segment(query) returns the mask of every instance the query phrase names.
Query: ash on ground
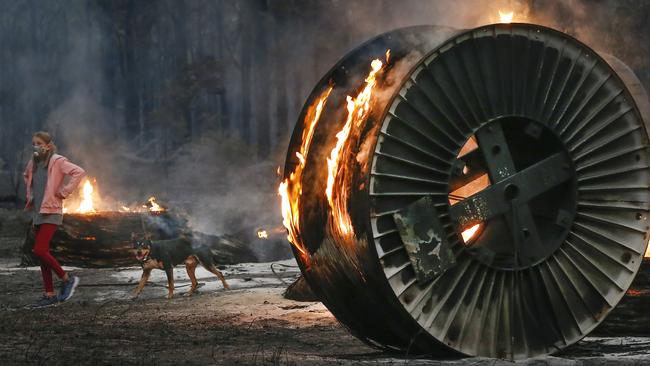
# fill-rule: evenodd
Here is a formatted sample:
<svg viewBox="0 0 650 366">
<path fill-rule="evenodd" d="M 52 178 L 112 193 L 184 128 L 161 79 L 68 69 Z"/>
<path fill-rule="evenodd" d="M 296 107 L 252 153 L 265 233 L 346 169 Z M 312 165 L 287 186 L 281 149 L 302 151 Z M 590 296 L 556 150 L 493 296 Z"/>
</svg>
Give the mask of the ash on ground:
<svg viewBox="0 0 650 366">
<path fill-rule="evenodd" d="M 24 237 L 22 215 L 4 210 L 0 215 L 0 340 L 0 359 L 3 365 L 26 364 L 67 365 L 174 365 L 179 364 L 256 365 L 437 365 L 442 363 L 454 365 L 504 365 L 510 362 L 492 359 L 472 358 L 441 360 L 407 357 L 381 352 L 366 345 L 349 334 L 322 304 L 317 302 L 300 302 L 284 299 L 282 295 L 287 286 L 300 275 L 294 261 L 227 265 L 223 271 L 232 289 L 224 290 L 216 277 L 202 269 L 197 269 L 197 277 L 202 285 L 198 294 L 188 298 L 181 295 L 189 289 L 189 279 L 182 265 L 175 269 L 176 295 L 171 301 L 166 299 L 166 280 L 163 271 L 154 271 L 149 284 L 137 300 L 133 300 L 130 293 L 140 278 L 140 268 L 100 269 L 66 268 L 82 278 L 76 295 L 68 302 L 54 307 L 35 309 L 29 307 L 41 294 L 41 276 L 39 267 L 19 267 L 20 250 Z M 596 365 L 631 365 L 650 363 L 650 338 L 617 337 L 609 338 L 589 337 L 558 355 L 528 360 L 521 364 Z"/>
</svg>

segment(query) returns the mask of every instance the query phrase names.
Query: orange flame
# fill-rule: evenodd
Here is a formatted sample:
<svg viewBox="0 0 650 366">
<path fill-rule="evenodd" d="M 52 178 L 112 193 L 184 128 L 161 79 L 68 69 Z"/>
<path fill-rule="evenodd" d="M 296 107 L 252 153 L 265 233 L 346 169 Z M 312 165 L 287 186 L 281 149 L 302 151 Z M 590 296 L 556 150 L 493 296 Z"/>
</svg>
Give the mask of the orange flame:
<svg viewBox="0 0 650 366">
<path fill-rule="evenodd" d="M 511 23 L 513 20 L 514 15 L 514 11 L 505 12 L 505 11 L 500 10 L 498 11 L 500 19 L 500 23 Z"/>
<path fill-rule="evenodd" d="M 268 234 L 266 230 L 258 230 L 257 233 L 258 238 L 263 239 L 268 239 Z"/>
<path fill-rule="evenodd" d="M 154 212 L 157 213 L 165 211 L 165 209 L 156 202 L 156 197 L 153 196 L 148 199 L 149 205 L 150 203 L 149 210 L 150 212 Z"/>
<path fill-rule="evenodd" d="M 292 245 L 300 252 L 305 264 L 308 264 L 309 256 L 305 247 L 300 238 L 300 202 L 302 191 L 302 174 L 306 163 L 306 159 L 316 126 L 319 120 L 326 101 L 332 89 L 331 86 L 319 96 L 316 100 L 309 108 L 305 116 L 305 122 L 306 126 L 303 131 L 300 149 L 295 153 L 299 163 L 286 179 L 279 185 L 278 190 L 282 203 L 282 208 L 283 224 L 287 230 L 288 234 L 287 238 Z"/>
<path fill-rule="evenodd" d="M 463 231 L 461 234 L 462 237 L 464 242 L 467 243 L 477 232 L 480 227 L 480 224 L 475 224 L 475 225 Z"/>
<path fill-rule="evenodd" d="M 358 130 L 362 130 L 370 112 L 370 101 L 373 89 L 377 82 L 376 75 L 383 68 L 382 60 L 376 59 L 371 62 L 371 70 L 365 80 L 365 88 L 354 98 L 347 96 L 347 119 L 342 129 L 336 134 L 337 142 L 327 159 L 328 173 L 326 192 L 328 203 L 331 209 L 331 216 L 334 230 L 339 234 L 344 236 L 355 235 L 347 209 L 349 178 L 346 162 L 351 160 L 350 155 L 353 151 L 353 145 L 348 143 L 354 126 Z"/>
<path fill-rule="evenodd" d="M 93 213 L 97 211 L 94 207 L 94 200 L 93 198 L 94 188 L 92 184 L 89 179 L 86 179 L 82 187 L 82 200 L 76 212 L 79 213 Z"/>
<path fill-rule="evenodd" d="M 63 214 L 71 213 L 80 214 L 95 214 L 101 212 L 143 213 L 142 212 L 158 213 L 165 212 L 166 208 L 160 205 L 157 200 L 154 196 L 149 197 L 144 205 L 140 202 L 128 205 L 120 201 L 116 201 L 109 197 L 101 197 L 98 193 L 98 184 L 96 178 L 88 178 L 83 181 L 76 193 L 70 198 L 64 201 L 63 206 Z"/>
</svg>

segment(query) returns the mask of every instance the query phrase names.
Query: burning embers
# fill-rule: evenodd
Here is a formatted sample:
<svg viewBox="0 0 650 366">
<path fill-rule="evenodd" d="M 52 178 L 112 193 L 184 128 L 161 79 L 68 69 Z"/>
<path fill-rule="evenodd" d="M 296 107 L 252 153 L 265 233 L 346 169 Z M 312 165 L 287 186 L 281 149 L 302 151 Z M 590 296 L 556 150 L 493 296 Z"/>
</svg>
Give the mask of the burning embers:
<svg viewBox="0 0 650 366">
<path fill-rule="evenodd" d="M 257 235 L 259 239 L 268 239 L 268 232 L 265 230 L 261 229 L 257 231 Z"/>
<path fill-rule="evenodd" d="M 102 212 L 149 212 L 155 214 L 164 212 L 166 209 L 157 202 L 156 197 L 152 196 L 143 204 L 133 204 L 127 205 L 122 202 L 116 201 L 106 198 L 101 197 L 98 193 L 96 180 L 86 179 L 80 186 L 78 195 L 72 197 L 64 202 L 63 212 L 69 214 L 92 214 Z"/>
</svg>

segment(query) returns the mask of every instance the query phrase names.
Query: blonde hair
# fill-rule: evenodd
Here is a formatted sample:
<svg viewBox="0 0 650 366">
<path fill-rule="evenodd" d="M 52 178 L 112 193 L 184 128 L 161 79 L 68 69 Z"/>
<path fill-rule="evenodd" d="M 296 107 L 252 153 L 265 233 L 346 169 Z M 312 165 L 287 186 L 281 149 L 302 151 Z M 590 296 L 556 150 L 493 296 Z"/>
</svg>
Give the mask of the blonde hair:
<svg viewBox="0 0 650 366">
<path fill-rule="evenodd" d="M 47 154 L 44 158 L 45 165 L 47 166 L 52 155 L 57 152 L 57 148 L 53 141 L 52 136 L 48 132 L 42 131 L 38 131 L 33 134 L 33 138 L 35 137 L 40 139 L 47 144 L 50 148 Z M 37 164 L 37 160 L 35 155 L 33 158 L 33 168 L 35 171 Z"/>
</svg>

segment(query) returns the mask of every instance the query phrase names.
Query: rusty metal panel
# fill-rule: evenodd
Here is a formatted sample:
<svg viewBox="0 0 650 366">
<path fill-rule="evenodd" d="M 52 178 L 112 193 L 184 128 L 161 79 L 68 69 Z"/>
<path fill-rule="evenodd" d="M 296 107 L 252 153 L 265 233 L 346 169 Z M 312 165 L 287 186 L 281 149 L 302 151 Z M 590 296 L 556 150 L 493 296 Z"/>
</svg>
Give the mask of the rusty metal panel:
<svg viewBox="0 0 650 366">
<path fill-rule="evenodd" d="M 393 216 L 401 238 L 409 257 L 418 281 L 423 284 L 435 278 L 454 265 L 455 259 L 445 235 L 444 229 L 438 218 L 438 214 L 430 197 L 423 197 L 403 210 L 396 212 Z"/>
</svg>

